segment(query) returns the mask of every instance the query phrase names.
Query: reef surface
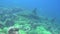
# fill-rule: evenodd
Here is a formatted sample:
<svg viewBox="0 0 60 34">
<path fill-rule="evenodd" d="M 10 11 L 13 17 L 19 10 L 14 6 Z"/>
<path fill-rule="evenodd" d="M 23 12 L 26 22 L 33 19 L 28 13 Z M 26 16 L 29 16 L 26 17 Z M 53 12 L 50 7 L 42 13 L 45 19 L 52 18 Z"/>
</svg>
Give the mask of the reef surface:
<svg viewBox="0 0 60 34">
<path fill-rule="evenodd" d="M 37 13 L 37 8 L 34 8 L 31 12 L 30 10 L 26 10 L 19 8 L 6 8 L 0 7 L 0 34 L 60 34 L 60 26 L 55 23 L 55 18 L 51 19 L 53 18 L 47 18 L 42 16 L 38 16 Z"/>
</svg>

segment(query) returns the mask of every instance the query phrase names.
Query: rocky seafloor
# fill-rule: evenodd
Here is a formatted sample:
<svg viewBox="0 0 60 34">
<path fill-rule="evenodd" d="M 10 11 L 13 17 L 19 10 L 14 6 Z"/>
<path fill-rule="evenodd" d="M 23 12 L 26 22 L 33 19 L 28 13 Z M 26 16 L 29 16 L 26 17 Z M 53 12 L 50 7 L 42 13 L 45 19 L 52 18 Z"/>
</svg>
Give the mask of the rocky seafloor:
<svg viewBox="0 0 60 34">
<path fill-rule="evenodd" d="M 60 34 L 60 25 L 56 24 L 55 19 L 56 18 L 47 18 L 43 16 L 38 16 L 36 12 L 37 12 L 37 8 L 35 8 L 31 11 L 32 10 L 26 10 L 19 8 L 8 8 L 0 7 L 0 34 Z"/>
</svg>

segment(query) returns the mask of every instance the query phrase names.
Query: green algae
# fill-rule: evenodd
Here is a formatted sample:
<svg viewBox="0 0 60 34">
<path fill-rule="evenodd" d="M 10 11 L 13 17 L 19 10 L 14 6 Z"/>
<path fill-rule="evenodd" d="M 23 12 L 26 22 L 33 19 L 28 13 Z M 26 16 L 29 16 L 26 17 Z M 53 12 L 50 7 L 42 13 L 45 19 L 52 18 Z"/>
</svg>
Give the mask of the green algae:
<svg viewBox="0 0 60 34">
<path fill-rule="evenodd" d="M 38 27 L 37 26 L 36 30 L 38 33 L 39 34 L 52 34 L 52 33 L 48 31 L 42 26 Z"/>
<path fill-rule="evenodd" d="M 23 30 L 19 30 L 19 34 L 25 34 L 27 33 Z"/>
</svg>

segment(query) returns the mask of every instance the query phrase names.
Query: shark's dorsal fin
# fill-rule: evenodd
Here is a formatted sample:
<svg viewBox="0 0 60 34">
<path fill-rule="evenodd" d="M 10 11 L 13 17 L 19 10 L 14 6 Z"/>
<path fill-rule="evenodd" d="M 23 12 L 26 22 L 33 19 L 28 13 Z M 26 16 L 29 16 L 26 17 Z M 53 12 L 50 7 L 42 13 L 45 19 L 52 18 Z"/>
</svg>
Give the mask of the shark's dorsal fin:
<svg viewBox="0 0 60 34">
<path fill-rule="evenodd" d="M 35 9 L 31 12 L 35 15 L 37 15 L 37 11 L 36 13 L 37 9 L 38 8 L 33 8 Z"/>
</svg>

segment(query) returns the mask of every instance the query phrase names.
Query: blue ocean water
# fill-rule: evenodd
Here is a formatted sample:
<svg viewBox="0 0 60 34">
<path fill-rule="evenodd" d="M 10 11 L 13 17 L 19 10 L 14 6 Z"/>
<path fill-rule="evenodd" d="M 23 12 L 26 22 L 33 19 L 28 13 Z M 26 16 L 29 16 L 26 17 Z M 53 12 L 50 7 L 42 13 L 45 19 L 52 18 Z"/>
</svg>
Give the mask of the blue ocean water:
<svg viewBox="0 0 60 34">
<path fill-rule="evenodd" d="M 0 0 L 0 7 L 19 7 L 29 9 L 37 8 L 38 9 L 37 14 L 40 15 L 47 17 L 52 17 L 52 18 L 56 17 L 57 21 L 60 21 L 60 4 L 59 0 Z"/>
</svg>

